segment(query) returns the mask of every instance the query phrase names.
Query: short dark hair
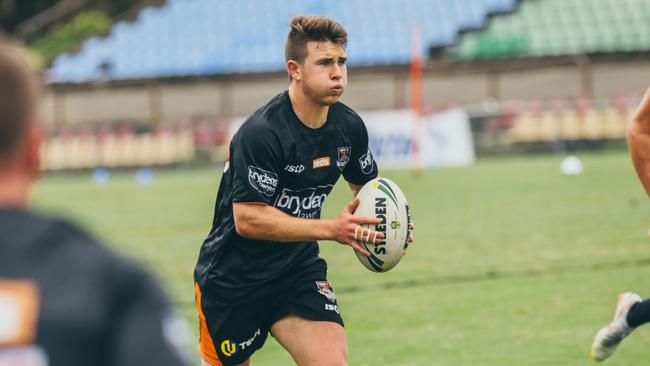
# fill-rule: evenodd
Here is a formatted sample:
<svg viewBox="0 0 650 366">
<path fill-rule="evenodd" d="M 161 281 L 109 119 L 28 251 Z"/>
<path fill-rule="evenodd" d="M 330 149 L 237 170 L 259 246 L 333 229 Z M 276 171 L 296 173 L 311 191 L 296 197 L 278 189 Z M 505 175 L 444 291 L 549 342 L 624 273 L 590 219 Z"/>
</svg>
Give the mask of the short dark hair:
<svg viewBox="0 0 650 366">
<path fill-rule="evenodd" d="M 28 124 L 34 116 L 37 106 L 37 97 L 39 89 L 35 75 L 28 65 L 25 52 L 21 47 L 4 39 L 0 37 L 0 162 L 4 161 L 8 156 L 12 154 Z"/>
<path fill-rule="evenodd" d="M 285 45 L 285 61 L 293 60 L 302 63 L 307 55 L 307 43 L 310 41 L 329 41 L 341 45 L 344 49 L 347 44 L 347 33 L 341 24 L 329 18 L 322 16 L 296 16 L 291 19 L 290 28 Z"/>
</svg>

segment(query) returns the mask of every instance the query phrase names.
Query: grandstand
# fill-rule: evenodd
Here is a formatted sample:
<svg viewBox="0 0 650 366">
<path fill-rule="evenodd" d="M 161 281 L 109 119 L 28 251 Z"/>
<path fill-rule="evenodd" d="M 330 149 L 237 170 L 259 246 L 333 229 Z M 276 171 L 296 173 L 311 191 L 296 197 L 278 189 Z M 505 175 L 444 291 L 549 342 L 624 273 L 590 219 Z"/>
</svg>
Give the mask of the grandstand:
<svg viewBox="0 0 650 366">
<path fill-rule="evenodd" d="M 483 31 L 468 33 L 461 37 L 458 44 L 446 50 L 447 56 L 452 59 L 462 59 L 466 60 L 506 58 L 528 56 L 536 57 L 649 51 L 650 42 L 650 2 L 643 0 L 604 0 L 596 1 L 574 0 L 531 0 L 522 2 L 516 13 L 494 19 Z"/>
<path fill-rule="evenodd" d="M 121 22 L 114 25 L 108 37 L 89 39 L 79 53 L 62 55 L 56 59 L 49 75 L 51 82 L 88 82 L 100 77 L 111 79 L 135 79 L 235 73 L 280 71 L 284 69 L 283 46 L 289 20 L 295 14 L 320 14 L 339 20 L 348 30 L 351 41 L 348 51 L 351 66 L 408 64 L 410 59 L 410 36 L 413 26 L 421 29 L 422 50 L 453 44 L 459 31 L 484 27 L 490 14 L 511 11 L 516 4 L 516 0 L 462 0 L 454 1 L 434 0 L 419 0 L 402 3 L 389 0 L 377 0 L 370 3 L 362 0 L 340 1 L 309 1 L 281 0 L 272 2 L 251 0 L 228 2 L 208 0 L 169 0 L 166 6 L 145 8 L 135 22 Z"/>
<path fill-rule="evenodd" d="M 192 160 L 191 153 L 167 153 L 167 158 L 148 158 L 143 147 L 128 147 L 142 140 L 162 138 L 158 127 L 176 132 L 189 128 L 196 131 L 182 135 L 220 144 L 225 140 L 206 138 L 199 132 L 207 122 L 219 130 L 226 130 L 230 120 L 247 114 L 287 85 L 282 51 L 290 17 L 299 14 L 322 14 L 339 20 L 349 32 L 348 50 L 351 83 L 343 101 L 360 111 L 409 108 L 411 100 L 409 81 L 413 29 L 417 29 L 421 36 L 417 48 L 426 56 L 422 76 L 422 96 L 426 114 L 451 106 L 461 106 L 471 114 L 477 152 L 511 150 L 509 146 L 536 143 L 555 145 L 559 141 L 621 141 L 626 123 L 648 82 L 642 76 L 647 74 L 650 51 L 650 3 L 640 0 L 416 0 L 403 3 L 385 0 L 361 1 L 280 0 L 275 2 L 243 0 L 236 3 L 210 0 L 167 0 L 163 5 L 145 7 L 134 19 L 117 21 L 106 36 L 87 39 L 77 52 L 59 55 L 46 73 L 50 87 L 46 96 L 45 119 L 52 122 L 52 155 L 50 167 L 82 168 L 94 164 L 68 161 L 72 150 L 59 149 L 60 142 L 107 130 L 126 145 L 117 149 L 133 152 L 122 158 L 104 158 L 96 152 L 86 154 L 106 166 L 164 165 Z M 123 138 L 122 128 L 128 124 L 149 126 L 145 130 L 134 133 L 139 139 Z M 172 146 L 165 143 L 142 142 L 142 146 Z M 112 140 L 95 136 L 96 146 Z M 194 141 L 201 149 L 210 150 L 209 144 Z"/>
</svg>

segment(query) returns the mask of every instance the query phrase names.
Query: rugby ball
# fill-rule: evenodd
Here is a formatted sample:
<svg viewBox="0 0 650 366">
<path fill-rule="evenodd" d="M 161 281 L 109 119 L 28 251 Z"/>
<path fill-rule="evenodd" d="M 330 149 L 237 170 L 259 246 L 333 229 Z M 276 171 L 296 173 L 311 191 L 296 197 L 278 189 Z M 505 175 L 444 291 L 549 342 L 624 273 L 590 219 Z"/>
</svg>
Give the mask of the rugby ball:
<svg viewBox="0 0 650 366">
<path fill-rule="evenodd" d="M 375 217 L 381 219 L 381 223 L 377 225 L 364 225 L 377 232 L 385 234 L 385 238 L 380 244 L 374 244 L 363 241 L 357 241 L 372 254 L 369 258 L 355 251 L 360 262 L 368 269 L 375 272 L 386 272 L 398 264 L 407 250 L 410 231 L 409 225 L 410 221 L 409 207 L 406 198 L 395 182 L 385 178 L 376 178 L 365 184 L 357 195 L 360 201 L 359 205 L 355 211 L 354 215 Z"/>
</svg>

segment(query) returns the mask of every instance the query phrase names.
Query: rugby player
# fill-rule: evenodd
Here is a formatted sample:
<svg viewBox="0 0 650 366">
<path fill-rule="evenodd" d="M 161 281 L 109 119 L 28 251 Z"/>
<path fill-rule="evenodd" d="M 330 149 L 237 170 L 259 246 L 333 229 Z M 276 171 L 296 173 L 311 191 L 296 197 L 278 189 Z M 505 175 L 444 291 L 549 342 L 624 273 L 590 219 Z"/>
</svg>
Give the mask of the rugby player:
<svg viewBox="0 0 650 366">
<path fill-rule="evenodd" d="M 650 299 L 643 300 L 637 293 L 627 292 L 619 295 L 613 320 L 598 331 L 592 344 L 591 353 L 593 360 L 602 361 L 612 355 L 622 340 L 640 325 L 650 322 Z M 632 159 L 638 175 L 648 195 L 650 196 L 650 88 L 648 88 L 642 101 L 628 127 L 627 138 Z"/>
<path fill-rule="evenodd" d="M 204 365 L 249 365 L 252 354 L 263 346 L 269 332 L 288 351 L 298 365 L 346 365 L 348 356 L 344 325 L 333 288 L 327 280 L 327 263 L 320 257 L 317 240 L 333 240 L 366 255 L 370 254 L 356 241 L 363 238 L 366 242 L 379 243 L 384 235 L 359 225 L 380 223 L 377 218 L 352 216 L 360 201 L 354 199 L 332 220 L 320 220 L 323 202 L 341 175 L 349 184 L 355 196 L 364 184 L 378 175 L 378 168 L 368 147 L 368 134 L 362 119 L 350 108 L 339 102 L 347 83 L 346 55 L 347 33 L 339 23 L 325 17 L 299 16 L 292 19 L 285 46 L 285 59 L 290 81 L 289 90 L 277 95 L 251 115 L 232 138 L 216 201 L 212 229 L 202 245 L 195 271 L 196 302 L 200 323 L 199 349 Z"/>
<path fill-rule="evenodd" d="M 0 39 L 0 234 L 0 351 L 0 365 L 45 366 L 49 365 L 86 366 L 90 365 L 121 366 L 161 365 L 174 366 L 186 365 L 181 347 L 185 344 L 183 323 L 173 313 L 164 295 L 152 278 L 138 267 L 111 254 L 94 239 L 68 222 L 37 214 L 26 208 L 30 188 L 39 171 L 39 146 L 41 141 L 37 113 L 39 86 L 24 59 L 22 49 Z"/>
</svg>

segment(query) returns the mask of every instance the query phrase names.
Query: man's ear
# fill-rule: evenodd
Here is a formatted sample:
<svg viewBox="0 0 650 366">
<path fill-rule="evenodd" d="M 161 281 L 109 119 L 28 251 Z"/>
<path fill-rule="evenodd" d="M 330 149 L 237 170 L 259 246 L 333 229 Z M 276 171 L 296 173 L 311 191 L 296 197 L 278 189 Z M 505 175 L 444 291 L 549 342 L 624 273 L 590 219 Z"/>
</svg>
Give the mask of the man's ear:
<svg viewBox="0 0 650 366">
<path fill-rule="evenodd" d="M 288 61 L 287 62 L 287 70 L 291 79 L 296 80 L 301 80 L 302 76 L 302 68 L 300 64 L 296 61 L 294 60 L 290 60 Z"/>
<path fill-rule="evenodd" d="M 40 171 L 40 149 L 43 138 L 43 133 L 41 125 L 38 121 L 34 120 L 29 124 L 25 133 L 25 137 L 23 149 L 23 163 L 26 170 L 31 177 L 36 178 Z"/>
</svg>

